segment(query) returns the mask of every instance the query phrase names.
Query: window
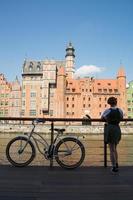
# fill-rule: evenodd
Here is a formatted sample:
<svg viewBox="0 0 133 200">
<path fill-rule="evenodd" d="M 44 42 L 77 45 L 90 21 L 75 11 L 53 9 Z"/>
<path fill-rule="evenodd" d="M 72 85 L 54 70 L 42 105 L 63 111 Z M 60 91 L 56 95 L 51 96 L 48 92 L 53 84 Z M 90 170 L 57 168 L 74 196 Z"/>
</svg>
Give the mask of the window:
<svg viewBox="0 0 133 200">
<path fill-rule="evenodd" d="M 33 69 L 32 65 L 29 66 L 29 71 L 32 71 Z"/>
<path fill-rule="evenodd" d="M 33 64 L 34 63 L 30 62 L 29 69 L 29 71 L 32 71 L 33 69 Z"/>
<path fill-rule="evenodd" d="M 5 110 L 5 115 L 8 115 L 8 110 Z"/>
<path fill-rule="evenodd" d="M 117 93 L 118 91 L 118 89 L 114 89 L 114 92 Z"/>
<path fill-rule="evenodd" d="M 73 109 L 74 108 L 74 104 L 72 104 Z"/>
<path fill-rule="evenodd" d="M 67 104 L 67 107 L 69 107 L 69 104 Z"/>
<path fill-rule="evenodd" d="M 8 102 L 5 102 L 5 106 L 9 105 L 8 104 Z"/>
<path fill-rule="evenodd" d="M 1 97 L 4 97 L 4 94 L 1 94 Z"/>
<path fill-rule="evenodd" d="M 22 93 L 22 97 L 25 97 L 25 93 Z"/>
<path fill-rule="evenodd" d="M 101 93 L 102 91 L 102 89 L 98 89 L 98 92 Z"/>
<path fill-rule="evenodd" d="M 36 107 L 36 101 L 34 100 L 33 99 L 30 103 L 31 109 L 37 108 Z"/>
<path fill-rule="evenodd" d="M 53 110 L 50 110 L 49 112 L 50 116 L 53 116 Z"/>
<path fill-rule="evenodd" d="M 22 110 L 21 113 L 22 116 L 26 115 L 25 114 L 25 110 Z"/>
<path fill-rule="evenodd" d="M 83 104 L 84 109 L 85 108 L 85 104 Z"/>
<path fill-rule="evenodd" d="M 99 98 L 99 101 L 101 101 L 101 98 Z"/>
<path fill-rule="evenodd" d="M 89 96 L 88 101 L 90 101 L 90 97 Z"/>
<path fill-rule="evenodd" d="M 107 93 L 107 89 L 103 89 L 104 93 Z"/>
<path fill-rule="evenodd" d="M 112 93 L 112 89 L 109 89 L 109 92 Z"/>
<path fill-rule="evenodd" d="M 108 83 L 109 87 L 111 84 L 112 83 Z"/>
<path fill-rule="evenodd" d="M 75 92 L 75 89 L 73 87 L 72 92 Z"/>
<path fill-rule="evenodd" d="M 36 93 L 35 92 L 31 92 L 30 96 L 32 97 L 36 97 Z"/>
<path fill-rule="evenodd" d="M 50 88 L 55 88 L 56 86 L 56 84 L 55 83 L 51 83 L 49 84 Z"/>
<path fill-rule="evenodd" d="M 0 105 L 4 105 L 4 103 L 2 102 L 0 102 Z"/>
<path fill-rule="evenodd" d="M 36 114 L 36 110 L 30 110 L 30 116 L 35 116 Z"/>
<path fill-rule="evenodd" d="M 88 106 L 89 107 L 91 107 L 90 103 Z"/>
<path fill-rule="evenodd" d="M 74 101 L 74 97 L 72 97 L 72 101 Z"/>
<path fill-rule="evenodd" d="M 101 107 L 101 104 L 99 104 L 99 107 Z"/>
<path fill-rule="evenodd" d="M 41 66 L 37 65 L 37 71 L 40 71 L 40 67 Z"/>
<path fill-rule="evenodd" d="M 72 115 L 74 115 L 74 112 L 72 112 Z"/>
<path fill-rule="evenodd" d="M 101 83 L 96 83 L 99 85 L 101 85 Z"/>
<path fill-rule="evenodd" d="M 3 116 L 4 112 L 3 110 L 0 110 L 0 116 Z"/>
<path fill-rule="evenodd" d="M 50 93 L 50 97 L 54 97 L 54 93 Z"/>
<path fill-rule="evenodd" d="M 69 99 L 69 97 L 67 97 L 67 102 Z"/>
</svg>

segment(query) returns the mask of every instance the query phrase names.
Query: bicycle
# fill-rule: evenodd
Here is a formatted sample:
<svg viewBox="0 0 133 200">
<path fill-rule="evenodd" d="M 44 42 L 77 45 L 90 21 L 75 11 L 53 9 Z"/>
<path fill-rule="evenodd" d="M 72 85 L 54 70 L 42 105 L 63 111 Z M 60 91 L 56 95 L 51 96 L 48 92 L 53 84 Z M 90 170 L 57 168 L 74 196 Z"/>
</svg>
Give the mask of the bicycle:
<svg viewBox="0 0 133 200">
<path fill-rule="evenodd" d="M 34 159 L 36 155 L 36 147 L 40 153 L 48 160 L 53 159 L 55 159 L 58 164 L 62 167 L 68 169 L 72 169 L 76 168 L 80 166 L 84 160 L 85 156 L 85 150 L 84 146 L 78 138 L 68 136 L 64 137 L 62 137 L 63 133 L 66 129 L 62 129 L 54 128 L 54 131 L 58 132 L 57 133 L 57 134 L 54 138 L 53 142 L 50 144 L 38 133 L 34 131 L 36 124 L 41 123 L 45 123 L 45 119 L 37 119 L 32 121 L 33 128 L 32 128 L 31 132 L 27 133 L 24 133 L 24 135 L 21 135 L 14 138 L 7 144 L 6 151 L 6 155 L 9 162 L 13 165 L 17 167 L 23 167 L 29 165 Z M 43 145 L 43 150 L 38 146 L 40 145 L 38 144 Z"/>
</svg>

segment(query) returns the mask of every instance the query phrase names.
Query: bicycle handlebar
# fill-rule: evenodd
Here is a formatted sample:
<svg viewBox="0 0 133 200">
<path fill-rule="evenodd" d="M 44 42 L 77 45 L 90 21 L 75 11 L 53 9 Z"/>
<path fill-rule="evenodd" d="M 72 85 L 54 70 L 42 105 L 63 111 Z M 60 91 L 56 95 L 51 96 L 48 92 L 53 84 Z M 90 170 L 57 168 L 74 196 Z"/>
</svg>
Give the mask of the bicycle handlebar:
<svg viewBox="0 0 133 200">
<path fill-rule="evenodd" d="M 42 119 L 38 118 L 34 120 L 33 119 L 32 123 L 33 125 L 36 121 L 36 123 L 45 123 L 45 119 Z"/>
</svg>

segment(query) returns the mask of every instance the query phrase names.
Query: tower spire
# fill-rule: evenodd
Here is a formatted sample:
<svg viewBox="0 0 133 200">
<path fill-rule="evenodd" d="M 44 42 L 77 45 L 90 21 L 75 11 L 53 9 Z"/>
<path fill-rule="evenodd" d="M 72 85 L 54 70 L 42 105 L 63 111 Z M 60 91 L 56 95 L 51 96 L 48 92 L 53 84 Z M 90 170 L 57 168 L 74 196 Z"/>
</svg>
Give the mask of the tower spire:
<svg viewBox="0 0 133 200">
<path fill-rule="evenodd" d="M 74 47 L 73 47 L 71 42 L 70 41 L 66 49 L 66 56 L 65 57 L 69 56 L 73 56 L 75 59 L 75 53 L 74 55 L 75 50 Z"/>
<path fill-rule="evenodd" d="M 124 67 L 121 65 L 118 71 L 117 78 L 122 77 L 126 77 Z"/>
<path fill-rule="evenodd" d="M 73 78 L 74 72 L 75 71 L 74 64 L 75 52 L 74 54 L 75 50 L 71 42 L 70 41 L 66 49 L 66 56 L 65 54 L 66 62 L 66 73 L 67 77 L 72 78 Z"/>
</svg>

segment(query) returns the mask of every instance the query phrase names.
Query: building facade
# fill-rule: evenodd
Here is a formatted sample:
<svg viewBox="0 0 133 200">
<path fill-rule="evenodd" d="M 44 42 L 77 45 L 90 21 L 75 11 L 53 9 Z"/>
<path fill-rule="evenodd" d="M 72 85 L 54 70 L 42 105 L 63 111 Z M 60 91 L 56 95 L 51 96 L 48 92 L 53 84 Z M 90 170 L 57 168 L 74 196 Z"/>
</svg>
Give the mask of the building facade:
<svg viewBox="0 0 133 200">
<path fill-rule="evenodd" d="M 1 75 L 0 73 L 0 117 L 8 117 L 9 115 L 9 101 L 10 97 L 11 87 L 10 83 L 8 83 L 8 82 L 2 73 Z"/>
<path fill-rule="evenodd" d="M 16 76 L 16 79 L 12 82 L 10 83 L 11 87 L 9 98 L 9 117 L 21 117 L 21 84 Z"/>
<path fill-rule="evenodd" d="M 122 68 L 121 66 L 115 79 L 96 79 L 92 77 L 75 79 L 74 76 L 75 68 L 74 63 L 75 53 L 75 49 L 70 42 L 66 49 L 65 59 L 60 61 L 53 60 L 35 61 L 32 60 L 30 61 L 25 60 L 23 65 L 22 80 L 22 109 L 21 116 L 28 117 L 42 117 L 73 118 L 80 118 L 88 114 L 93 118 L 99 118 L 102 111 L 108 107 L 107 103 L 107 99 L 111 96 L 117 97 L 118 101 L 118 106 L 123 109 L 126 117 L 127 112 L 126 87 L 126 78 L 123 66 Z"/>
<path fill-rule="evenodd" d="M 128 83 L 127 92 L 127 105 L 128 109 L 127 107 L 128 111 L 128 118 L 133 118 L 133 80 Z"/>
<path fill-rule="evenodd" d="M 16 81 L 14 81 L 10 83 L 7 81 L 3 74 L 0 74 L 0 117 L 20 117 L 21 115 L 21 88 L 20 81 L 19 83 L 17 76 L 15 80 Z"/>
</svg>

